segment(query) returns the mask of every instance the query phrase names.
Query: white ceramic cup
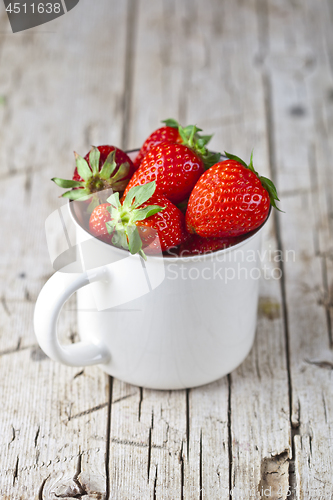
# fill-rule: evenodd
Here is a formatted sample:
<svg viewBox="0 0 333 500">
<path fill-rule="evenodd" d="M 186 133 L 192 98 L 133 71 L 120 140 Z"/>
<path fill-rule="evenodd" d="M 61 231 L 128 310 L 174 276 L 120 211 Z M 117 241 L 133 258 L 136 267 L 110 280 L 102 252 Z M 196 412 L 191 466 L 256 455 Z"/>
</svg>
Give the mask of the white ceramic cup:
<svg viewBox="0 0 333 500">
<path fill-rule="evenodd" d="M 182 258 L 176 257 L 149 256 L 146 262 L 139 256 L 107 244 L 89 235 L 73 216 L 81 262 L 84 270 L 80 272 L 57 271 L 44 286 L 36 302 L 34 320 L 35 332 L 41 348 L 52 359 L 71 366 L 83 366 L 97 364 L 107 373 L 131 384 L 154 389 L 181 389 L 202 385 L 216 380 L 232 371 L 245 359 L 253 344 L 256 326 L 262 226 L 256 233 L 235 246 L 209 254 Z M 62 306 L 74 292 L 77 292 L 77 317 L 80 342 L 70 345 L 60 345 L 57 336 L 57 322 Z"/>
</svg>

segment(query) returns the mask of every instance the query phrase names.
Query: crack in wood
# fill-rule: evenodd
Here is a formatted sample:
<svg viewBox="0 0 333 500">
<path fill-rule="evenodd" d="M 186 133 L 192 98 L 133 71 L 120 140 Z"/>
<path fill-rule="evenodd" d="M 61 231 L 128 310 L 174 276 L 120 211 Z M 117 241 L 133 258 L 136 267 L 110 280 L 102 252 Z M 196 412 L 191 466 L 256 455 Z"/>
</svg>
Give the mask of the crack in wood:
<svg viewBox="0 0 333 500">
<path fill-rule="evenodd" d="M 325 308 L 328 335 L 329 341 L 329 345 L 332 350 L 333 346 L 333 327 L 332 323 L 330 310 L 332 306 L 328 281 L 328 275 L 326 259 L 327 258 L 323 257 L 321 258 L 322 270 L 322 276 L 323 284 L 325 292 L 325 295 L 329 298 L 328 303 L 322 304 Z"/>
<path fill-rule="evenodd" d="M 16 480 L 17 482 L 18 477 L 19 467 L 19 456 L 17 456 L 15 467 L 13 475 L 13 485 L 14 487 Z"/>
<path fill-rule="evenodd" d="M 229 470 L 229 500 L 232 500 L 233 482 L 233 461 L 232 438 L 232 425 L 231 394 L 231 389 L 232 383 L 230 374 L 227 375 L 228 385 L 228 420 L 227 424 L 228 432 L 228 448 Z"/>
<path fill-rule="evenodd" d="M 149 442 L 137 442 L 124 439 L 126 440 L 124 440 L 116 438 L 111 438 L 110 442 L 117 444 L 138 447 L 142 448 L 149 447 Z M 152 449 L 166 449 L 166 447 L 161 445 L 157 445 L 152 443 L 151 446 Z"/>
<path fill-rule="evenodd" d="M 158 466 L 156 463 L 155 474 L 153 489 L 153 500 L 157 500 L 157 490 L 156 492 L 157 486 L 157 478 L 158 470 Z"/>
<path fill-rule="evenodd" d="M 181 448 L 180 450 L 178 459 L 180 464 L 180 468 L 181 484 L 181 500 L 184 500 L 184 465 L 183 448 L 184 444 L 183 439 L 181 443 Z"/>
<path fill-rule="evenodd" d="M 203 500 L 203 458 L 202 439 L 202 429 L 200 429 L 200 435 L 199 454 L 199 496 L 200 500 Z"/>
<path fill-rule="evenodd" d="M 317 360 L 313 359 L 313 360 L 308 359 L 304 359 L 305 362 L 311 365 L 314 365 L 320 368 L 331 370 L 333 369 L 333 363 L 332 361 L 324 360 Z"/>
<path fill-rule="evenodd" d="M 8 447 L 16 438 L 16 431 L 13 425 L 12 426 L 12 437 L 8 444 Z"/>
<path fill-rule="evenodd" d="M 323 393 L 322 394 L 322 399 L 324 411 L 325 422 L 326 424 L 328 423 L 327 412 L 327 407 L 325 397 Z"/>
<path fill-rule="evenodd" d="M 112 408 L 113 386 L 113 378 L 109 374 L 108 379 L 109 384 L 108 403 L 107 425 L 106 428 L 106 443 L 105 464 L 106 486 L 106 500 L 109 500 L 111 486 L 110 481 L 110 467 L 109 469 L 110 455 L 111 421 Z"/>
<path fill-rule="evenodd" d="M 113 401 L 112 404 L 113 405 L 119 402 L 127 399 L 131 397 L 136 396 L 137 393 L 131 393 L 133 394 L 129 394 L 121 397 Z"/>
<path fill-rule="evenodd" d="M 11 313 L 8 307 L 5 296 L 3 295 L 1 298 L 1 303 L 6 314 L 10 317 L 11 315 Z"/>
<path fill-rule="evenodd" d="M 40 424 L 37 429 L 37 430 L 34 440 L 34 444 L 35 448 L 37 448 L 38 436 L 39 438 L 40 430 Z"/>
<path fill-rule="evenodd" d="M 143 400 L 143 389 L 142 387 L 138 388 L 140 389 L 140 396 L 138 408 L 138 420 L 140 423 L 141 419 L 142 402 Z"/>
<path fill-rule="evenodd" d="M 187 455 L 187 460 L 189 460 L 190 442 L 190 404 L 189 399 L 190 389 L 186 389 L 186 435 Z"/>
<path fill-rule="evenodd" d="M 80 371 L 74 375 L 73 380 L 74 380 L 80 376 L 84 374 L 84 369 Z"/>
<path fill-rule="evenodd" d="M 110 403 L 106 402 L 102 404 L 101 404 L 87 410 L 81 412 L 74 415 L 68 415 L 68 421 L 73 420 L 71 419 L 79 418 L 83 416 L 87 415 L 100 410 L 106 407 Z"/>
<path fill-rule="evenodd" d="M 29 349 L 38 347 L 36 344 L 20 347 L 21 341 L 22 339 L 20 338 L 16 347 L 0 351 L 0 357 L 6 355 L 12 354 Z"/>
<path fill-rule="evenodd" d="M 24 289 L 24 297 L 25 301 L 30 302 L 34 302 L 34 301 L 30 293 L 30 292 L 26 286 Z"/>
<path fill-rule="evenodd" d="M 74 474 L 73 479 L 74 483 L 78 486 L 80 493 L 80 494 L 75 496 L 75 498 L 79 498 L 85 495 L 88 495 L 88 493 L 82 485 L 79 480 L 79 477 L 82 471 L 82 454 L 80 450 L 78 456 L 76 473 Z"/>
<path fill-rule="evenodd" d="M 149 484 L 150 472 L 151 460 L 152 440 L 152 433 L 154 422 L 154 415 L 153 410 L 152 408 L 151 424 L 149 429 L 148 444 L 148 450 L 147 469 L 147 481 Z"/>
<path fill-rule="evenodd" d="M 38 500 L 44 500 L 43 497 L 43 493 L 45 485 L 50 476 L 49 474 L 43 481 L 39 489 L 38 496 Z"/>
</svg>

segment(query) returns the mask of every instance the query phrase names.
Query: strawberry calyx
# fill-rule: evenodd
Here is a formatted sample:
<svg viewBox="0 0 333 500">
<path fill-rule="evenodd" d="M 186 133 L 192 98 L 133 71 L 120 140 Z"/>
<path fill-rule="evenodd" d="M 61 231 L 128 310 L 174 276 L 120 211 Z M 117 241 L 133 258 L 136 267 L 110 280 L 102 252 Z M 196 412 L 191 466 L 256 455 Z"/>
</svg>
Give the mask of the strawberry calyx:
<svg viewBox="0 0 333 500">
<path fill-rule="evenodd" d="M 72 189 L 62 194 L 62 197 L 72 200 L 86 200 L 93 194 L 99 191 L 110 189 L 117 191 L 124 191 L 128 182 L 128 174 L 130 170 L 130 166 L 128 162 L 122 163 L 118 169 L 115 159 L 116 149 L 109 153 L 100 171 L 99 169 L 100 153 L 97 147 L 93 146 L 89 154 L 89 160 L 91 168 L 86 160 L 75 152 L 74 152 L 77 170 L 83 181 L 67 180 L 55 177 L 50 179 L 60 187 L 65 188 L 82 188 L 80 189 Z"/>
<path fill-rule="evenodd" d="M 176 120 L 172 119 L 163 120 L 162 123 L 169 127 L 177 128 L 181 139 L 180 143 L 187 146 L 200 156 L 203 161 L 205 170 L 209 168 L 220 160 L 221 153 L 214 153 L 208 150 L 206 147 L 213 135 L 202 135 L 198 133 L 203 130 L 194 125 L 189 125 L 183 128 Z"/>
<path fill-rule="evenodd" d="M 249 164 L 247 165 L 242 159 L 237 156 L 224 152 L 225 155 L 228 159 L 236 161 L 241 164 L 246 168 L 253 172 L 260 180 L 262 185 L 269 195 L 271 205 L 280 212 L 284 212 L 278 208 L 275 201 L 280 201 L 278 197 L 277 191 L 275 186 L 273 182 L 269 179 L 263 176 L 260 176 L 254 168 L 253 163 L 253 152 L 252 150 Z"/>
<path fill-rule="evenodd" d="M 111 217 L 110 221 L 106 222 L 106 227 L 110 235 L 112 235 L 112 244 L 130 251 L 131 254 L 139 253 L 145 260 L 147 260 L 142 248 L 142 241 L 137 227 L 135 222 L 144 220 L 165 208 L 157 205 L 150 205 L 140 208 L 140 206 L 149 200 L 154 193 L 156 188 L 156 182 L 154 181 L 146 184 L 132 187 L 128 192 L 122 204 L 119 199 L 119 192 L 113 193 L 106 201 L 111 204 L 107 209 L 110 213 Z"/>
</svg>

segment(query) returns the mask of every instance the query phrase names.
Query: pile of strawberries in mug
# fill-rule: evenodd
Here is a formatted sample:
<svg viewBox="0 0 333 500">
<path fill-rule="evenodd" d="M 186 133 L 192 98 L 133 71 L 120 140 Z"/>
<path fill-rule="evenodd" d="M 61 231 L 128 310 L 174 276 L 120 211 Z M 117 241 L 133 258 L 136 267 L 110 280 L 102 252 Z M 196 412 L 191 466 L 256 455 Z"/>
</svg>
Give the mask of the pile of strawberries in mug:
<svg viewBox="0 0 333 500">
<path fill-rule="evenodd" d="M 201 130 L 192 124 L 184 128 L 172 119 L 167 119 L 164 126 L 152 133 L 146 140 L 133 162 L 125 152 L 114 146 L 93 147 L 84 158 L 75 153 L 76 166 L 72 180 L 52 179 L 59 187 L 71 189 L 61 196 L 73 200 L 79 200 L 84 203 L 85 210 L 89 215 L 89 230 L 92 235 L 107 243 L 142 255 L 172 251 L 172 255 L 188 256 L 216 251 L 236 244 L 261 226 L 269 215 L 270 205 L 276 208 L 277 193 L 273 182 L 258 174 L 253 167 L 252 155 L 248 165 L 238 157 L 225 153 L 226 160 L 222 161 L 220 153 L 212 153 L 206 147 L 212 136 L 200 135 Z M 102 193 L 112 193 L 106 200 Z"/>
</svg>

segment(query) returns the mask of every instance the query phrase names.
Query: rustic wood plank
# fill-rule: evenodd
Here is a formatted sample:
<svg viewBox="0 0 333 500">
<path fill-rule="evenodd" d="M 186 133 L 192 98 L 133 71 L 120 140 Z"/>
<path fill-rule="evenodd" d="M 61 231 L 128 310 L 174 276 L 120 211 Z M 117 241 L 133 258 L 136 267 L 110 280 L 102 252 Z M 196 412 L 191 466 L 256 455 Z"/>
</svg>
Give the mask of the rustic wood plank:
<svg viewBox="0 0 333 500">
<path fill-rule="evenodd" d="M 32 328 L 33 304 L 41 287 L 52 273 L 44 232 L 45 218 L 64 202 L 56 199 L 60 192 L 49 180 L 56 174 L 62 177 L 70 176 L 74 166 L 72 148 L 84 154 L 92 144 L 115 143 L 121 142 L 125 71 L 126 29 L 127 4 L 101 0 L 96 6 L 82 0 L 78 6 L 65 16 L 52 22 L 52 31 L 41 27 L 19 34 L 2 35 L 0 94 L 6 97 L 1 110 L 2 135 L 1 140 L 1 177 L 5 191 L 1 199 L 1 210 L 3 214 L 3 232 L 10 237 L 1 239 L 1 274 L 2 318 L 0 344 L 1 404 L 0 461 L 0 496 L 15 499 L 70 497 L 80 495 L 84 498 L 105 498 L 107 491 L 107 432 L 110 401 L 108 377 L 96 367 L 83 370 L 61 366 L 47 359 L 36 345 Z M 59 328 L 67 343 L 76 340 L 75 302 L 71 302 L 61 316 Z M 112 44 L 109 38 L 112 25 Z"/>
<path fill-rule="evenodd" d="M 312 498 L 331 498 L 332 486 L 332 459 L 327 444 L 332 436 L 332 424 L 327 408 L 330 403 L 331 383 L 330 370 L 324 369 L 330 366 L 331 355 L 330 336 L 327 311 L 320 299 L 328 285 L 330 277 L 323 272 L 321 251 L 325 252 L 331 246 L 331 234 L 328 230 L 330 217 L 325 192 L 329 192 L 327 172 L 332 171 L 326 155 L 331 144 L 320 123 L 325 115 L 325 102 L 318 98 L 332 86 L 331 69 L 328 65 L 327 50 L 332 51 L 331 38 L 325 40 L 328 46 L 322 45 L 322 35 L 330 32 L 329 13 L 325 3 L 318 9 L 314 2 L 291 4 L 287 2 L 272 2 L 269 8 L 269 52 L 268 63 L 271 93 L 271 117 L 273 128 L 274 146 L 273 159 L 278 183 L 286 216 L 282 215 L 278 217 L 280 243 L 285 250 L 291 249 L 295 251 L 296 259 L 284 263 L 285 313 L 289 336 L 289 362 L 291 393 L 291 420 L 293 427 L 293 455 L 296 470 L 290 469 L 292 497 L 300 500 Z M 309 38 L 309 28 L 313 35 Z"/>
</svg>

